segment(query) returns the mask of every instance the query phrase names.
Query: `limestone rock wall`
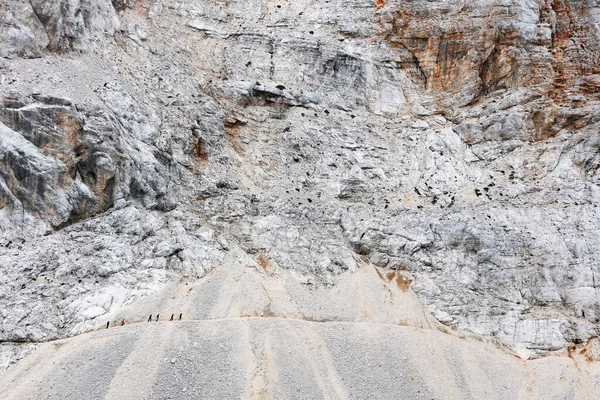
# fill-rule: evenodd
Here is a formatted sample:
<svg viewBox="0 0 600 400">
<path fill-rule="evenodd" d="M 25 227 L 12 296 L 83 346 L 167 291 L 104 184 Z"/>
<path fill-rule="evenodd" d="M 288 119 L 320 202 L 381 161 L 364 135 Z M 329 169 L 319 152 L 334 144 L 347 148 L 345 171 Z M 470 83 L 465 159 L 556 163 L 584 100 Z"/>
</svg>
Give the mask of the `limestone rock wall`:
<svg viewBox="0 0 600 400">
<path fill-rule="evenodd" d="M 0 240 L 2 321 L 0 340 L 41 340 L 83 331 L 128 302 L 180 274 L 201 277 L 220 263 L 226 251 L 241 250 L 254 260 L 248 267 L 272 266 L 313 287 L 333 287 L 349 273 L 373 265 L 400 271 L 428 309 L 443 324 L 495 337 L 515 348 L 540 354 L 597 338 L 600 313 L 598 216 L 600 4 L 594 0 L 442 1 L 343 0 L 331 1 L 82 1 L 24 2 L 5 0 L 0 6 L 0 94 L 2 98 L 0 148 Z"/>
<path fill-rule="evenodd" d="M 155 149 L 140 142 L 134 142 L 131 133 L 121 126 L 116 117 L 99 110 L 77 110 L 68 99 L 40 96 L 34 95 L 32 99 L 7 99 L 0 117 L 2 132 L 1 140 L 2 184 L 3 190 L 2 201 L 10 226 L 3 229 L 5 240 L 20 227 L 24 229 L 30 227 L 38 232 L 45 227 L 49 233 L 64 226 L 99 214 L 127 199 L 137 199 L 147 207 L 166 210 L 174 208 L 174 203 L 167 192 L 171 185 L 168 181 L 170 162 L 154 155 Z M 28 225 L 30 215 L 37 220 Z"/>
<path fill-rule="evenodd" d="M 2 49 L 0 53 L 1 57 L 12 57 L 16 56 L 35 57 L 41 56 L 45 50 L 61 51 L 77 50 L 81 51 L 88 50 L 92 42 L 102 39 L 106 35 L 113 35 L 118 28 L 119 21 L 112 3 L 107 0 L 100 1 L 82 0 L 60 0 L 44 1 L 33 0 L 29 1 L 6 1 L 1 4 L 0 13 Z"/>
</svg>

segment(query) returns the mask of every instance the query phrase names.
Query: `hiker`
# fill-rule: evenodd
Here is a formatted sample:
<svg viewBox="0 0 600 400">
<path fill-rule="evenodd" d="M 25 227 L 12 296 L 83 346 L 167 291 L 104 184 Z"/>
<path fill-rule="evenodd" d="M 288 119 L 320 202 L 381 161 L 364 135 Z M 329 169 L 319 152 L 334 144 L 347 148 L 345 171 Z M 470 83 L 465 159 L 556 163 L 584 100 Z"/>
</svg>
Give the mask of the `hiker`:
<svg viewBox="0 0 600 400">
<path fill-rule="evenodd" d="M 174 314 L 172 314 L 170 320 L 171 321 L 175 320 L 174 319 Z"/>
<path fill-rule="evenodd" d="M 152 320 L 152 315 L 151 313 L 147 322 L 151 322 Z"/>
<path fill-rule="evenodd" d="M 108 321 L 106 325 L 106 329 L 109 329 L 110 321 Z"/>
<path fill-rule="evenodd" d="M 122 327 L 125 323 L 125 319 L 122 319 L 121 324 Z"/>
<path fill-rule="evenodd" d="M 156 322 L 160 321 L 159 320 L 159 315 L 161 314 L 157 314 L 156 318 Z"/>
<path fill-rule="evenodd" d="M 179 320 L 182 320 L 182 313 L 180 313 L 179 318 Z"/>
</svg>

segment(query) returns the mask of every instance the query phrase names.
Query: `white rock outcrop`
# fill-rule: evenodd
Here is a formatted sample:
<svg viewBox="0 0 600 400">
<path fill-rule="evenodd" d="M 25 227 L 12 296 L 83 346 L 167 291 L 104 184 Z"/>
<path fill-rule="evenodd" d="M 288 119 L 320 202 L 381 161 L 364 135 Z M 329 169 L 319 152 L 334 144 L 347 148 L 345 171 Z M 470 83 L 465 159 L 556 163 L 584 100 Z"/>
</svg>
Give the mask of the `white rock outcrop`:
<svg viewBox="0 0 600 400">
<path fill-rule="evenodd" d="M 223 262 L 225 255 L 237 250 L 303 284 L 333 289 L 346 273 L 373 266 L 399 271 L 433 316 L 445 325 L 492 337 L 525 354 L 543 354 L 598 338 L 600 315 L 600 217 L 599 204 L 600 120 L 600 5 L 592 0 L 436 2 L 387 0 L 291 1 L 234 0 L 230 1 L 4 1 L 0 6 L 0 228 L 0 342 L 38 342 L 87 331 L 129 303 L 184 275 L 198 279 Z"/>
</svg>

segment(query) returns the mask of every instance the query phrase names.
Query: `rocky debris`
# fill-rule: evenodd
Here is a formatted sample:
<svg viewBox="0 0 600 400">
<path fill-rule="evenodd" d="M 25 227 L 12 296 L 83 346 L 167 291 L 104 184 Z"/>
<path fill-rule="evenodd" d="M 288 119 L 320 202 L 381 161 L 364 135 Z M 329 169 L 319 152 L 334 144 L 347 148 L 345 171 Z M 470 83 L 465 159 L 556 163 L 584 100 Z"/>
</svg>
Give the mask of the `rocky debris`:
<svg viewBox="0 0 600 400">
<path fill-rule="evenodd" d="M 524 361 L 473 338 L 462 338 L 434 331 L 394 325 L 329 322 L 312 322 L 274 318 L 236 319 L 135 324 L 86 334 L 79 337 L 41 345 L 34 354 L 1 376 L 0 396 L 9 399 L 28 397 L 87 398 L 94 399 L 128 397 L 155 399 L 220 398 L 248 398 L 272 395 L 278 398 L 394 398 L 399 395 L 417 399 L 473 397 L 516 398 L 520 396 L 543 399 L 554 397 L 584 399 L 598 396 L 598 371 L 594 364 L 587 361 L 586 354 L 592 351 L 593 343 L 567 357 L 552 356 L 539 360 Z"/>
<path fill-rule="evenodd" d="M 598 292 L 598 169 L 599 163 L 598 6 L 591 1 L 446 2 L 344 2 L 180 1 L 22 2 L 7 0 L 0 15 L 0 94 L 2 98 L 0 148 L 0 266 L 1 340 L 40 341 L 82 332 L 129 301 L 155 291 L 179 274 L 201 277 L 222 262 L 225 253 L 241 251 L 273 271 L 288 271 L 288 278 L 333 293 L 345 274 L 374 266 L 401 272 L 407 284 L 437 319 L 448 326 L 492 336 L 524 354 L 541 354 L 585 343 L 599 335 L 600 299 Z"/>
</svg>

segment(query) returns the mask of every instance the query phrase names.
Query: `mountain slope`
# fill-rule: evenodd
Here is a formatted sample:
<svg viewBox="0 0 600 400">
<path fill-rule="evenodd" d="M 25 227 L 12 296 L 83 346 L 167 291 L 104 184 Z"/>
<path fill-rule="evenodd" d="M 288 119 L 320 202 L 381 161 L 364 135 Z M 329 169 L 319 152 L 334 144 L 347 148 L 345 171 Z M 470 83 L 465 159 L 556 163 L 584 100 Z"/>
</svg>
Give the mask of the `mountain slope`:
<svg viewBox="0 0 600 400">
<path fill-rule="evenodd" d="M 92 330 L 140 299 L 161 292 L 180 279 L 195 282 L 215 270 L 233 271 L 240 267 L 266 271 L 304 293 L 298 303 L 279 307 L 275 315 L 357 322 L 356 315 L 384 315 L 399 323 L 394 306 L 412 320 L 492 338 L 527 358 L 596 343 L 600 315 L 598 213 L 600 8 L 595 0 L 441 2 L 348 0 L 329 1 L 177 1 L 5 0 L 0 6 L 0 340 L 10 360 L 20 357 L 22 345 L 60 339 Z M 393 278 L 405 291 L 410 305 L 383 306 L 384 288 L 363 295 L 355 284 L 377 269 L 385 282 Z M 268 310 L 253 305 L 268 303 L 257 293 L 236 303 L 247 309 L 227 316 L 242 317 Z M 329 297 L 336 306 L 323 308 Z M 240 274 L 241 287 L 249 276 Z"/>
</svg>

